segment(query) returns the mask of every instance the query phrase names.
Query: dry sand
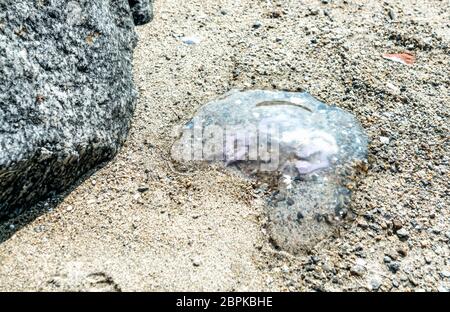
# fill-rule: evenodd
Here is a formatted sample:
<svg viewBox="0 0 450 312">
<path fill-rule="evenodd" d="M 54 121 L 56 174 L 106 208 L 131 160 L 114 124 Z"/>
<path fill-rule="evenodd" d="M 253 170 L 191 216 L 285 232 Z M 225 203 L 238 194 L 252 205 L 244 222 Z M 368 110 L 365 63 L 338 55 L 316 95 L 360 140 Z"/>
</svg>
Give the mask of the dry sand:
<svg viewBox="0 0 450 312">
<path fill-rule="evenodd" d="M 128 142 L 114 160 L 85 179 L 63 198 L 42 203 L 26 214 L 0 225 L 0 290 L 87 290 L 158 291 L 317 290 L 450 291 L 449 131 L 449 79 L 450 47 L 449 2 L 433 0 L 365 1 L 253 1 L 156 0 L 155 21 L 138 29 L 140 41 L 135 53 L 135 82 L 141 94 Z M 321 242 L 308 254 L 294 256 L 274 248 L 264 230 L 266 220 L 261 200 L 250 183 L 225 170 L 206 166 L 181 174 L 174 170 L 170 160 L 170 148 L 175 139 L 177 127 L 187 122 L 201 105 L 233 88 L 305 90 L 327 103 L 339 106 L 355 114 L 370 136 L 369 173 L 354 193 L 353 209 L 359 214 L 334 236 Z M 409 67 L 383 59 L 382 53 L 405 52 L 415 53 L 418 62 Z M 197 45 L 184 45 L 179 38 L 190 35 L 198 36 L 203 40 Z"/>
</svg>

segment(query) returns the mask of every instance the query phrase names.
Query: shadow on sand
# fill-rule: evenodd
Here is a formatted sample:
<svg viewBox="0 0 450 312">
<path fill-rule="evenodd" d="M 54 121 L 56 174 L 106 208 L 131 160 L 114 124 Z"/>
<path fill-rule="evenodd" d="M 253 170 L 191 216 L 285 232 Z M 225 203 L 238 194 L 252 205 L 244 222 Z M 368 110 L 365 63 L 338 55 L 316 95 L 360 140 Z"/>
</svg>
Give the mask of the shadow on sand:
<svg viewBox="0 0 450 312">
<path fill-rule="evenodd" d="M 109 162 L 107 161 L 90 170 L 63 191 L 58 193 L 52 192 L 33 205 L 24 208 L 0 219 L 0 244 L 1 244 L 9 239 L 18 231 L 37 218 L 44 214 L 52 211 L 74 190 L 93 174 L 105 166 Z"/>
</svg>

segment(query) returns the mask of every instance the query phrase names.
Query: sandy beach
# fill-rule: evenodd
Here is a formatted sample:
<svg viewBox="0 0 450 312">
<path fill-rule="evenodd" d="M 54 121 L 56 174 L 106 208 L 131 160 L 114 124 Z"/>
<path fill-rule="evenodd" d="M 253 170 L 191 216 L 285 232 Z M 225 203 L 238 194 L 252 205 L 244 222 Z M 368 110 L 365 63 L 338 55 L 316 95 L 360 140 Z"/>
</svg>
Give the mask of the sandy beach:
<svg viewBox="0 0 450 312">
<path fill-rule="evenodd" d="M 155 0 L 155 20 L 137 29 L 139 42 L 134 54 L 134 80 L 140 95 L 128 140 L 115 159 L 92 172 L 66 193 L 30 208 L 26 214 L 0 224 L 0 291 L 450 291 L 450 248 L 449 99 L 450 45 L 449 2 L 434 0 L 375 1 L 333 0 L 274 1 L 234 0 Z M 252 89 L 306 91 L 327 104 L 335 105 L 355 115 L 369 136 L 369 170 L 354 190 L 352 206 L 355 215 L 332 236 L 320 242 L 308 253 L 295 255 L 274 248 L 267 233 L 264 201 L 252 182 L 218 166 L 203 166 L 181 173 L 173 166 L 170 152 L 181 126 L 190 120 L 198 108 L 233 89 L 248 90 Z M 415 56 L 414 64 L 406 65 L 383 58 L 384 53 L 409 53 Z M 191 45 L 181 42 L 186 35 L 200 41 Z"/>
</svg>

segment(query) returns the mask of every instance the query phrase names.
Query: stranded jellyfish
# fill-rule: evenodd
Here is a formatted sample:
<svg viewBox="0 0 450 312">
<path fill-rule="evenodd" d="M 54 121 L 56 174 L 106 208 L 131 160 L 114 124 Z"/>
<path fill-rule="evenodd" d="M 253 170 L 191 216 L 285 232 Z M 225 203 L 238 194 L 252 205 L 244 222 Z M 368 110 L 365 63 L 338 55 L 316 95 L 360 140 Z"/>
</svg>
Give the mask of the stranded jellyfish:
<svg viewBox="0 0 450 312">
<path fill-rule="evenodd" d="M 345 217 L 351 194 L 347 186 L 365 162 L 367 155 L 367 138 L 361 126 L 354 116 L 344 110 L 324 104 L 307 93 L 282 92 L 253 90 L 244 92 L 233 91 L 220 98 L 201 107 L 191 121 L 185 125 L 179 139 L 173 146 L 172 153 L 174 160 L 186 163 L 198 161 L 219 162 L 231 170 L 239 170 L 246 178 L 255 179 L 259 185 L 266 187 L 266 208 L 269 221 L 268 226 L 269 234 L 274 244 L 280 248 L 294 253 L 310 248 L 322 239 L 330 235 L 338 223 Z"/>
</svg>

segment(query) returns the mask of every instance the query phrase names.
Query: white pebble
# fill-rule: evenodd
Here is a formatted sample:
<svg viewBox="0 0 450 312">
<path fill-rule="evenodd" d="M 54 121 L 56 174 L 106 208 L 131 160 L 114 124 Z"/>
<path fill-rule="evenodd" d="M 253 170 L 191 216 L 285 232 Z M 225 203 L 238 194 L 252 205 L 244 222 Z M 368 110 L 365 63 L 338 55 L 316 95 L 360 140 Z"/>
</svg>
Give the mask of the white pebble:
<svg viewBox="0 0 450 312">
<path fill-rule="evenodd" d="M 379 138 L 381 143 L 384 144 L 389 144 L 390 140 L 388 137 L 380 136 L 380 138 Z"/>
<path fill-rule="evenodd" d="M 181 41 L 186 44 L 191 45 L 199 44 L 202 40 L 202 39 L 196 36 L 186 36 L 181 38 Z"/>
</svg>

